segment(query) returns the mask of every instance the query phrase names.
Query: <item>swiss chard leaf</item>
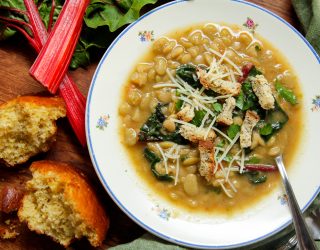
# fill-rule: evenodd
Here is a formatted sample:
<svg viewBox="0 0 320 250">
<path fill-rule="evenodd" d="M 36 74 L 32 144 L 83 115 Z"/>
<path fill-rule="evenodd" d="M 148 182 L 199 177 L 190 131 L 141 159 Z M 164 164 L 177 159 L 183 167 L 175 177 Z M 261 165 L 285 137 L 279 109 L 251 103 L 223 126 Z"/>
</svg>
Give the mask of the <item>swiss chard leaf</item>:
<svg viewBox="0 0 320 250">
<path fill-rule="evenodd" d="M 259 133 L 262 135 L 267 136 L 273 133 L 273 129 L 271 124 L 267 123 L 268 124 L 264 124 L 262 128 L 260 128 Z"/>
<path fill-rule="evenodd" d="M 176 75 L 178 76 L 187 83 L 194 88 L 200 88 L 203 86 L 201 85 L 196 72 L 197 70 L 195 66 L 191 64 L 185 64 L 180 66 L 179 66 L 176 71 Z"/>
<path fill-rule="evenodd" d="M 212 105 L 213 109 L 216 113 L 220 113 L 222 110 L 222 105 L 219 103 L 217 102 Z"/>
<path fill-rule="evenodd" d="M 231 139 L 235 139 L 234 138 L 240 131 L 241 127 L 239 125 L 233 124 L 232 125 L 231 124 L 227 130 L 228 137 Z"/>
<path fill-rule="evenodd" d="M 260 163 L 261 160 L 257 157 L 250 157 L 246 162 L 245 160 L 245 164 L 256 164 Z"/>
<path fill-rule="evenodd" d="M 253 184 L 260 184 L 266 182 L 267 178 L 267 175 L 259 171 L 248 171 L 250 172 L 246 172 L 245 174 L 250 182 Z"/>
<path fill-rule="evenodd" d="M 162 132 L 161 134 L 162 123 L 164 122 L 165 118 L 161 110 L 162 105 L 159 103 L 156 107 L 155 112 L 151 114 L 151 115 L 146 122 L 147 123 L 144 123 L 140 129 L 139 136 L 139 140 L 142 141 L 157 141 L 162 140 Z"/>
<path fill-rule="evenodd" d="M 254 66 L 250 71 L 248 75 L 248 77 L 254 77 L 258 75 L 262 75 L 262 72 L 260 71 Z"/>
<path fill-rule="evenodd" d="M 156 164 L 162 160 L 155 154 L 147 148 L 145 148 L 144 151 L 144 155 L 147 160 L 148 160 L 151 165 L 151 170 L 154 175 L 158 180 L 163 181 L 172 181 L 173 179 L 173 177 L 167 174 L 160 174 L 156 169 Z"/>
<path fill-rule="evenodd" d="M 180 135 L 178 129 L 174 132 L 165 134 L 162 130 L 162 125 L 164 121 L 166 118 L 162 112 L 161 107 L 162 109 L 162 105 L 159 103 L 156 108 L 155 110 L 148 119 L 142 126 L 138 135 L 139 139 L 139 141 L 171 141 L 180 144 L 186 144 L 187 140 Z"/>
<path fill-rule="evenodd" d="M 132 22 L 139 18 L 141 8 L 148 4 L 154 4 L 158 0 L 116 0 L 118 1 L 110 0 L 92 0 L 86 11 L 85 15 L 84 20 L 87 26 L 94 29 L 101 26 L 108 26 L 110 31 L 113 32 L 124 25 Z"/>
<path fill-rule="evenodd" d="M 276 80 L 275 84 L 275 88 L 277 92 L 278 92 L 280 96 L 288 102 L 293 105 L 297 104 L 297 98 L 293 91 L 289 89 L 282 85 L 280 81 L 278 80 Z"/>
<path fill-rule="evenodd" d="M 273 135 L 283 128 L 283 127 L 287 122 L 289 118 L 288 116 L 285 112 L 276 101 L 275 104 L 275 108 L 270 110 L 267 110 L 264 119 L 259 122 L 259 128 L 260 126 L 259 132 L 262 137 L 266 140 L 270 139 Z"/>
<path fill-rule="evenodd" d="M 17 9 L 21 10 L 25 10 L 25 7 L 23 1 L 19 0 L 9 0 L 11 1 L 5 0 L 0 0 L 0 6 L 8 7 Z M 15 30 L 7 27 L 1 23 L 0 24 L 0 41 L 4 40 L 14 35 L 16 32 Z M 23 21 L 27 21 L 25 17 L 23 15 L 12 12 L 5 10 L 0 10 L 0 15 L 4 17 L 9 18 L 15 19 Z"/>
<path fill-rule="evenodd" d="M 202 110 L 196 110 L 195 113 L 195 115 L 191 122 L 191 124 L 192 124 L 198 127 L 200 126 L 205 115 L 206 115 L 206 111 Z"/>
<path fill-rule="evenodd" d="M 262 74 L 256 67 L 252 67 L 252 68 L 249 73 L 247 78 L 245 80 L 242 85 L 241 91 L 236 100 L 236 106 L 240 109 L 244 111 L 249 109 L 253 109 L 259 112 L 261 108 L 260 108 L 257 97 L 253 91 L 251 83 L 248 78 L 249 77 L 253 77 L 257 75 Z"/>
<path fill-rule="evenodd" d="M 265 122 L 270 124 L 274 131 L 277 131 L 281 129 L 287 122 L 289 118 L 287 114 L 285 112 L 276 101 L 275 104 L 275 108 L 271 110 L 266 111 Z"/>
<path fill-rule="evenodd" d="M 183 104 L 183 101 L 179 99 L 179 100 L 176 101 L 175 106 L 176 110 L 179 111 L 180 111 Z"/>
</svg>

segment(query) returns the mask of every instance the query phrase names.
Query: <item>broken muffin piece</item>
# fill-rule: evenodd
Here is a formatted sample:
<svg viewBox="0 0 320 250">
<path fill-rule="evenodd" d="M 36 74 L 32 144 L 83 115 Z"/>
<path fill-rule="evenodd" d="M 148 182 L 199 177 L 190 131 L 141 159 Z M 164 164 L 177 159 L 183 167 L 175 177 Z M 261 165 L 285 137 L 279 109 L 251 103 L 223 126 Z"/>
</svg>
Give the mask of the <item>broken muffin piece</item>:
<svg viewBox="0 0 320 250">
<path fill-rule="evenodd" d="M 55 141 L 55 137 L 57 130 L 56 124 L 55 122 L 58 118 L 65 117 L 66 113 L 65 105 L 62 99 L 57 97 L 48 97 L 22 96 L 6 102 L 0 106 L 0 157 L 8 166 L 12 166 L 26 162 L 31 157 L 39 153 L 48 151 L 52 142 Z"/>
<path fill-rule="evenodd" d="M 18 214 L 20 221 L 26 222 L 30 230 L 35 231 L 40 234 L 45 234 L 51 237 L 56 241 L 66 247 L 75 239 L 87 237 L 92 246 L 96 247 L 101 245 L 104 239 L 109 226 L 109 220 L 94 191 L 83 174 L 78 172 L 74 167 L 64 163 L 48 161 L 33 162 L 30 168 L 33 178 L 26 185 L 27 192 L 22 201 Z"/>
</svg>

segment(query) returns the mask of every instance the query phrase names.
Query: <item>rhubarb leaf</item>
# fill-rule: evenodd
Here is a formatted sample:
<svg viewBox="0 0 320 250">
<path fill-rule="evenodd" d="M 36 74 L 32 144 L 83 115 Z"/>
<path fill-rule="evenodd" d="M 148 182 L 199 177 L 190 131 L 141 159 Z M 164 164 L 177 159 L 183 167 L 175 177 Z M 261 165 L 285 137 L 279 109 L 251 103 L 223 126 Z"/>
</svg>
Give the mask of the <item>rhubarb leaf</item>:
<svg viewBox="0 0 320 250">
<path fill-rule="evenodd" d="M 92 0 L 91 3 L 87 9 L 84 19 L 87 26 L 91 28 L 96 28 L 102 26 L 108 26 L 110 31 L 113 32 L 124 25 L 132 22 L 139 18 L 141 8 L 148 4 L 154 4 L 158 0 L 120 0 L 116 1 L 110 0 Z"/>
</svg>

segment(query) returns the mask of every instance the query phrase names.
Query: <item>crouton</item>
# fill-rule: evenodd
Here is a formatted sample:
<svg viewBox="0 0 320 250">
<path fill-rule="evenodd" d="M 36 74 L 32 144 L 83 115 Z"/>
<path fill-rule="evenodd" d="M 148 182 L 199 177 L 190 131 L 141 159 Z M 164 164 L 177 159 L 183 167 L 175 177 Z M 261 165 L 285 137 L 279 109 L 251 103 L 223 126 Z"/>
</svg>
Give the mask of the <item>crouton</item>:
<svg viewBox="0 0 320 250">
<path fill-rule="evenodd" d="M 201 128 L 194 126 L 182 125 L 180 128 L 180 134 L 186 139 L 192 142 L 197 143 L 200 141 L 204 140 L 208 140 L 213 141 L 216 136 L 215 132 L 211 129 L 210 129 L 208 134 L 206 138 L 207 130 L 209 128 Z"/>
<path fill-rule="evenodd" d="M 56 241 L 66 247 L 75 239 L 79 239 L 83 237 L 87 237 L 92 246 L 97 247 L 101 245 L 109 226 L 109 220 L 93 189 L 89 184 L 84 175 L 71 166 L 63 163 L 48 161 L 39 161 L 32 164 L 30 168 L 33 176 L 31 180 L 27 182 L 26 188 L 26 192 L 18 212 L 18 216 L 21 222 L 26 222 L 30 230 L 35 231 L 40 234 L 45 234 L 51 237 Z"/>
<path fill-rule="evenodd" d="M 250 77 L 249 81 L 250 80 L 252 84 L 252 88 L 257 97 L 258 97 L 259 103 L 263 109 L 267 110 L 272 109 L 275 107 L 275 99 L 272 93 L 271 85 L 268 82 L 266 78 L 262 75 L 258 75 L 254 77 Z"/>
<path fill-rule="evenodd" d="M 239 94 L 241 89 L 241 84 L 237 82 L 227 81 L 229 80 L 224 80 L 220 78 L 214 80 L 210 79 L 210 76 L 206 76 L 206 71 L 202 69 L 199 68 L 197 72 L 200 82 L 206 89 L 210 89 L 220 94 L 225 95 L 232 94 L 230 95 L 235 96 Z"/>
<path fill-rule="evenodd" d="M 187 122 L 191 121 L 194 117 L 195 116 L 194 109 L 188 104 L 186 104 L 177 114 L 177 118 L 186 122 Z"/>
<path fill-rule="evenodd" d="M 228 97 L 223 105 L 223 108 L 221 113 L 217 116 L 217 122 L 222 123 L 226 125 L 230 125 L 233 123 L 232 114 L 233 110 L 234 110 L 236 105 L 236 101 L 233 97 Z"/>
<path fill-rule="evenodd" d="M 240 134 L 240 144 L 241 148 L 246 148 L 251 146 L 252 142 L 252 133 L 253 129 L 256 125 L 260 119 L 259 115 L 256 112 L 248 110 L 246 113 L 245 118 L 241 127 Z"/>
<path fill-rule="evenodd" d="M 53 97 L 22 96 L 7 102 L 0 106 L 0 157 L 8 166 L 12 166 L 26 162 L 31 157 L 39 153 L 48 151 L 53 141 L 55 141 L 55 137 L 57 130 L 55 120 L 66 115 L 66 111 L 64 103 L 61 98 Z"/>
<path fill-rule="evenodd" d="M 208 141 L 199 141 L 199 146 L 198 146 L 200 154 L 200 161 L 199 172 L 201 176 L 205 177 L 205 178 L 209 183 L 212 179 L 213 177 L 214 165 L 215 167 L 213 156 L 214 154 L 213 149 L 214 151 L 214 146 L 213 141 L 212 141 L 206 140 Z"/>
</svg>

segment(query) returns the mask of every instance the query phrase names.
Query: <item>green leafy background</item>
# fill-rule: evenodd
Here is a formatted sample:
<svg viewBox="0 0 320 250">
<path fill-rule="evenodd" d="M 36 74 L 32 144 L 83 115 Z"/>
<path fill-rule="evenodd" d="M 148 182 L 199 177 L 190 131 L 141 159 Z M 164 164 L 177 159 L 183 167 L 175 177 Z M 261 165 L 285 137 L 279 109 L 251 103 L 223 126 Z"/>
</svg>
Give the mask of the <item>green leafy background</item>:
<svg viewBox="0 0 320 250">
<path fill-rule="evenodd" d="M 84 23 L 80 39 L 79 39 L 70 67 L 74 69 L 80 66 L 84 67 L 88 65 L 96 49 L 105 49 L 115 36 L 114 32 L 118 30 L 125 25 L 131 23 L 139 18 L 142 7 L 148 4 L 153 4 L 157 2 L 157 0 L 91 0 L 84 17 Z M 48 26 L 50 10 L 51 10 L 51 0 L 44 0 L 39 7 L 39 12 L 46 26 Z M 0 0 L 0 6 L 6 6 L 23 10 L 25 9 L 23 2 L 23 0 Z M 16 32 L 6 27 L 0 23 L 0 41 L 8 38 L 14 35 Z M 11 13 L 7 11 L 0 11 L 0 15 L 27 21 L 23 16 Z M 54 17 L 54 21 L 56 20 L 62 8 L 64 1 L 62 0 L 56 0 L 56 5 Z M 38 4 L 38 0 L 34 1 Z"/>
</svg>

